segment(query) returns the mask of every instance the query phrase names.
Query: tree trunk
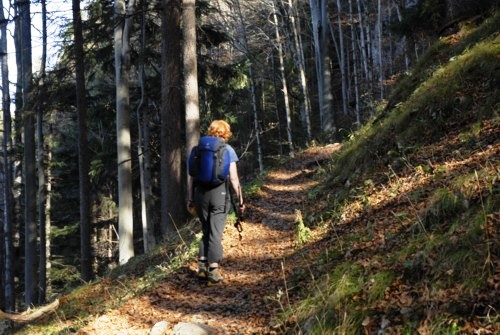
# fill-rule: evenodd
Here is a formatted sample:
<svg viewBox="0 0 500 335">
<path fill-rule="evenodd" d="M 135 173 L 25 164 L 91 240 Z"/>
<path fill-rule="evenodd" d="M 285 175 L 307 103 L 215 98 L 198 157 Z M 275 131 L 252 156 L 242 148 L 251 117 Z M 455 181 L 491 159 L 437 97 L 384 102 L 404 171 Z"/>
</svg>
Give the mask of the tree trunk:
<svg viewBox="0 0 500 335">
<path fill-rule="evenodd" d="M 374 54 L 373 52 L 374 48 L 372 40 L 372 36 L 370 22 L 368 17 L 367 22 L 365 26 L 365 32 L 364 34 L 366 38 L 366 55 L 368 63 L 368 68 L 367 87 L 366 89 L 368 93 L 368 104 L 371 104 L 374 98 L 375 91 L 374 86 Z M 368 6 L 363 2 L 363 6 L 365 9 L 365 15 L 369 16 L 370 9 L 365 8 Z"/>
<path fill-rule="evenodd" d="M 377 27 L 376 32 L 377 30 L 378 44 L 378 55 L 377 59 L 379 76 L 380 94 L 380 99 L 384 99 L 384 79 L 383 58 L 382 54 L 383 52 L 382 41 L 383 43 L 382 34 L 382 11 L 381 0 L 378 0 L 377 11 Z"/>
<path fill-rule="evenodd" d="M 304 52 L 301 39 L 300 19 L 298 15 L 295 21 L 296 12 L 293 0 L 288 0 L 290 22 L 294 41 L 296 64 L 299 75 L 299 82 L 302 93 L 303 105 L 303 115 L 302 120 L 304 123 L 306 130 L 306 136 L 307 142 L 311 142 L 312 138 L 310 117 L 311 113 L 311 107 L 308 90 L 306 75 L 306 69 L 304 57 Z"/>
<path fill-rule="evenodd" d="M 188 157 L 192 148 L 198 143 L 200 135 L 200 122 L 199 99 L 198 87 L 197 64 L 197 49 L 196 44 L 197 40 L 196 33 L 196 15 L 195 11 L 196 5 L 196 0 L 183 0 L 183 52 L 184 74 L 184 83 L 186 119 L 186 157 Z M 193 187 L 191 179 L 186 172 L 188 182 L 187 183 L 188 190 Z"/>
<path fill-rule="evenodd" d="M 361 4 L 361 0 L 357 0 L 358 19 L 359 23 L 360 45 L 360 54 L 363 71 L 364 77 L 364 83 L 371 83 L 371 76 L 369 71 L 368 60 L 366 41 L 364 21 L 363 18 L 363 8 Z M 365 84 L 362 89 L 366 90 L 370 90 L 371 86 Z M 368 92 L 368 95 L 371 96 L 370 92 Z"/>
<path fill-rule="evenodd" d="M 162 27 L 162 92 L 161 97 L 162 101 L 161 114 L 161 230 L 164 237 L 174 231 L 177 220 L 183 222 L 187 215 L 183 194 L 184 190 L 182 178 L 182 155 L 185 135 L 182 130 L 182 119 L 186 117 L 183 114 L 181 84 L 182 76 L 181 47 L 180 43 L 181 35 L 180 27 L 181 21 L 181 0 L 163 0 Z"/>
<path fill-rule="evenodd" d="M 285 72 L 283 51 L 279 29 L 279 25 L 278 20 L 276 13 L 274 0 L 273 0 L 272 4 L 273 8 L 273 18 L 275 27 L 276 43 L 278 51 L 279 66 L 279 70 L 281 79 L 283 96 L 284 100 L 286 120 L 287 139 L 289 150 L 289 155 L 294 158 L 294 152 L 291 123 L 292 123 L 290 107 L 287 86 L 287 82 Z"/>
<path fill-rule="evenodd" d="M 263 157 L 262 150 L 261 137 L 259 123 L 259 119 L 256 100 L 255 83 L 253 71 L 253 66 L 249 66 L 250 89 L 250 93 L 253 115 L 253 126 L 255 134 L 257 151 L 257 156 L 259 167 L 259 172 L 261 175 L 264 171 Z"/>
<path fill-rule="evenodd" d="M 250 91 L 250 96 L 253 114 L 253 125 L 255 134 L 257 150 L 257 156 L 259 167 L 259 172 L 263 173 L 264 171 L 262 148 L 260 133 L 259 121 L 257 109 L 257 102 L 255 86 L 255 81 L 253 67 L 251 63 L 249 67 Z M 238 13 L 239 24 L 242 30 L 242 41 L 244 50 L 248 57 L 250 57 L 248 47 L 247 34 L 244 20 L 243 19 L 243 13 L 242 15 L 240 0 L 236 0 L 237 7 Z"/>
<path fill-rule="evenodd" d="M 3 178 L 3 224 L 0 229 L 3 229 L 3 238 L 0 242 L 3 246 L 4 257 L 3 282 L 3 288 L 4 290 L 0 296 L 4 297 L 3 308 L 8 312 L 15 312 L 14 264 L 13 233 L 13 206 L 12 183 L 12 165 L 10 155 L 12 151 L 11 127 L 11 123 L 9 85 L 8 63 L 7 56 L 8 52 L 7 43 L 7 21 L 4 16 L 3 9 L 0 13 L 0 52 L 2 87 L 3 132 L 2 144 Z M 3 8 L 3 0 L 0 0 L 0 7 Z"/>
<path fill-rule="evenodd" d="M 87 132 L 88 134 L 87 120 L 84 59 L 83 38 L 83 32 L 80 5 L 80 0 L 72 0 L 75 53 L 76 91 L 77 114 L 79 135 L 78 133 L 79 161 L 79 185 L 80 207 L 80 221 L 81 279 L 84 281 L 89 281 L 93 278 L 92 263 L 92 258 L 90 218 L 90 199 L 89 160 Z"/>
<path fill-rule="evenodd" d="M 46 238 L 44 244 L 44 249 L 40 248 L 40 253 L 45 253 L 45 269 L 46 273 L 45 282 L 45 296 L 50 295 L 51 291 L 50 269 L 51 269 L 51 222 L 51 172 L 52 152 L 51 154 L 52 146 L 52 125 L 49 125 L 48 130 L 48 135 L 45 140 L 46 146 L 46 153 L 45 157 L 46 161 L 45 168 L 45 190 L 44 213 L 45 217 L 44 220 L 45 226 L 44 230 L 46 235 Z M 46 300 L 46 296 L 42 302 L 43 304 Z"/>
<path fill-rule="evenodd" d="M 20 50 L 22 61 L 22 109 L 23 115 L 24 137 L 24 195 L 25 249 L 25 303 L 27 307 L 36 302 L 36 289 L 37 285 L 36 274 L 36 245 L 37 235 L 36 212 L 36 166 L 35 143 L 35 115 L 33 111 L 32 96 L 32 80 L 31 25 L 30 2 L 20 2 L 19 4 L 21 39 Z"/>
<path fill-rule="evenodd" d="M 311 18 L 313 36 L 314 44 L 314 56 L 317 81 L 318 89 L 318 102 L 319 112 L 320 126 L 323 130 L 323 123 L 324 117 L 323 113 L 324 109 L 324 98 L 323 94 L 324 88 L 324 78 L 323 76 L 324 72 L 323 70 L 325 66 L 323 57 L 322 56 L 320 38 L 320 15 L 319 0 L 310 0 Z"/>
<path fill-rule="evenodd" d="M 355 106 L 356 124 L 358 128 L 361 124 L 360 113 L 360 106 L 359 85 L 358 64 L 357 53 L 357 49 L 356 47 L 357 41 L 355 29 L 355 24 L 353 14 L 352 0 L 349 0 L 349 14 L 351 30 L 351 34 L 353 65 L 354 86 L 355 96 Z"/>
<path fill-rule="evenodd" d="M 138 132 L 138 154 L 140 178 L 141 198 L 141 215 L 143 238 L 143 245 L 145 253 L 153 249 L 156 244 L 154 233 L 154 225 L 150 218 L 150 204 L 152 196 L 150 171 L 149 136 L 149 111 L 144 106 L 146 96 L 145 87 L 145 72 L 144 57 L 146 34 L 146 10 L 147 4 L 146 0 L 141 0 L 141 29 L 139 75 L 139 83 L 141 94 L 140 102 L 137 108 Z"/>
<path fill-rule="evenodd" d="M 403 44 L 403 50 L 405 65 L 405 70 L 409 71 L 410 64 L 410 60 L 408 56 L 408 43 L 406 35 L 401 37 L 401 41 Z M 393 0 L 393 4 L 396 10 L 396 13 L 398 18 L 398 22 L 400 23 L 404 20 L 403 19 L 402 13 L 398 3 L 397 3 Z"/>
<path fill-rule="evenodd" d="M 311 12 L 315 52 L 315 60 L 318 85 L 318 96 L 320 115 L 320 122 L 321 130 L 327 134 L 334 132 L 334 128 L 332 110 L 332 96 L 330 79 L 331 81 L 331 74 L 329 66 L 329 60 L 327 46 L 327 36 L 329 29 L 329 25 L 327 17 L 327 0 L 310 0 Z"/>
<path fill-rule="evenodd" d="M 276 76 L 277 78 L 276 71 L 275 61 L 274 57 L 271 57 L 273 85 L 274 91 L 273 89 L 274 95 L 274 108 L 276 116 L 276 120 L 278 125 L 278 136 L 279 154 L 282 155 L 283 153 L 283 140 L 281 130 L 281 125 L 278 100 L 279 102 L 278 85 L 276 82 Z"/>
<path fill-rule="evenodd" d="M 341 76 L 342 98 L 342 108 L 344 115 L 348 115 L 348 94 L 347 90 L 346 61 L 344 43 L 344 39 L 342 25 L 342 9 L 341 5 L 340 0 L 337 0 L 336 2 L 338 10 L 338 17 L 339 43 L 339 55 L 340 59 L 339 60 Z"/>
<path fill-rule="evenodd" d="M 327 38 L 329 21 L 328 16 L 328 0 L 321 0 L 320 12 L 321 26 L 322 27 L 320 37 L 321 51 L 322 53 L 321 57 L 324 63 L 323 71 L 324 69 L 323 79 L 324 83 L 322 92 L 324 104 L 322 114 L 324 115 L 322 128 L 327 136 L 334 131 L 332 103 L 333 101 L 331 89 L 331 77 L 330 58 L 328 52 L 328 45 Z"/>
<path fill-rule="evenodd" d="M 24 233 L 20 233 L 24 230 L 23 222 L 24 218 L 22 213 L 24 208 L 22 206 L 24 194 L 23 186 L 24 182 L 23 167 L 23 143 L 22 139 L 23 135 L 23 115 L 22 111 L 23 105 L 23 99 L 22 84 L 23 80 L 22 71 L 21 32 L 22 34 L 20 15 L 19 13 L 20 9 L 17 4 L 10 6 L 14 8 L 15 27 L 14 32 L 14 40 L 16 64 L 16 79 L 14 99 L 14 116 L 12 126 L 12 132 L 11 137 L 13 142 L 11 155 L 12 161 L 11 167 L 12 169 L 12 193 L 13 197 L 12 228 L 12 240 L 14 248 L 14 254 L 18 255 L 23 253 L 22 249 L 24 244 Z M 23 275 L 21 267 L 14 267 L 14 271 L 15 280 L 22 280 Z"/>
<path fill-rule="evenodd" d="M 116 96 L 116 119 L 118 166 L 118 193 L 119 207 L 118 211 L 119 241 L 119 263 L 124 264 L 134 256 L 133 233 L 133 216 L 132 183 L 131 143 L 130 128 L 130 113 L 129 80 L 130 57 L 129 50 L 129 31 L 131 27 L 131 21 L 134 4 L 134 0 L 129 0 L 128 6 L 124 0 L 115 0 L 114 10 L 115 14 L 114 42 L 115 46 Z"/>
<path fill-rule="evenodd" d="M 39 99 L 36 110 L 37 134 L 37 149 L 38 153 L 37 157 L 38 185 L 38 195 L 37 199 L 39 232 L 39 282 L 38 303 L 44 303 L 46 298 L 47 282 L 47 257 L 46 248 L 47 240 L 46 221 L 47 217 L 46 208 L 47 201 L 45 163 L 45 143 L 43 131 L 43 116 L 45 109 L 45 105 L 41 98 Z M 40 76 L 39 85 L 40 97 L 45 97 L 46 62 L 47 54 L 47 15 L 46 0 L 41 0 L 42 18 L 42 53 L 40 69 Z"/>
</svg>

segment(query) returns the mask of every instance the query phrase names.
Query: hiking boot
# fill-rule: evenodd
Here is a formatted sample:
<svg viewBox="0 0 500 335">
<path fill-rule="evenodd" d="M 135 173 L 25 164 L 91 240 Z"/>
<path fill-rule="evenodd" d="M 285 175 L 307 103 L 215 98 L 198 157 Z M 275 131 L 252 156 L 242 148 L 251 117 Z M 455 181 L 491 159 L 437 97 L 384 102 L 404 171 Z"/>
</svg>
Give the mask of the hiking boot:
<svg viewBox="0 0 500 335">
<path fill-rule="evenodd" d="M 218 268 L 214 268 L 208 271 L 207 276 L 208 282 L 214 284 L 223 281 L 223 278 L 221 274 L 221 270 L 217 267 Z"/>
<path fill-rule="evenodd" d="M 206 262 L 199 262 L 198 265 L 199 265 L 198 268 L 197 275 L 199 279 L 203 280 L 207 279 L 208 273 L 208 266 Z"/>
</svg>

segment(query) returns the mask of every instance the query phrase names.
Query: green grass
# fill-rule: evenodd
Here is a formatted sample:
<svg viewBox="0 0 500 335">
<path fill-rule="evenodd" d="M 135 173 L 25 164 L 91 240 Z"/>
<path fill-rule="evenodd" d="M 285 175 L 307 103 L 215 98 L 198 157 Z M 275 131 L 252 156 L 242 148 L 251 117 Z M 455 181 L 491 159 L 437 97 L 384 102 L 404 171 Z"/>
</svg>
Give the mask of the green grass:
<svg viewBox="0 0 500 335">
<path fill-rule="evenodd" d="M 327 276 L 328 280 L 318 283 L 312 295 L 302 301 L 296 312 L 299 318 L 310 325 L 312 334 L 335 334 L 339 331 L 355 334 L 357 329 L 356 325 L 359 321 L 359 313 L 354 309 L 348 309 L 353 306 L 349 303 L 353 297 L 360 293 L 366 280 L 363 276 L 361 267 L 345 262 L 340 264 Z"/>
</svg>

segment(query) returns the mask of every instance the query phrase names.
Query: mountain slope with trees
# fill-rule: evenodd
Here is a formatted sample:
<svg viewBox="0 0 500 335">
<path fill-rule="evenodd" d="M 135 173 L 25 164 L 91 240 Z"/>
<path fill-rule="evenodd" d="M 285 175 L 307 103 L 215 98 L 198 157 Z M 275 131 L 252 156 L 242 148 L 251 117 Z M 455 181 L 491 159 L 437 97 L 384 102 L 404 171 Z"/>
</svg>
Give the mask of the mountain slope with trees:
<svg viewBox="0 0 500 335">
<path fill-rule="evenodd" d="M 357 131 L 350 133 L 346 143 L 312 147 L 297 154 L 295 158 L 278 158 L 273 169 L 246 186 L 249 212 L 243 223 L 242 240 L 229 221 L 224 240 L 226 259 L 223 263 L 226 279 L 222 285 L 207 287 L 195 278 L 198 225 L 195 221 L 178 229 L 175 236 L 149 253 L 135 258 L 94 283 L 83 286 L 61 297 L 59 308 L 49 316 L 13 332 L 17 334 L 147 334 L 156 321 L 167 320 L 172 328 L 179 322 L 201 323 L 222 334 L 493 334 L 500 332 L 499 214 L 500 210 L 499 182 L 500 134 L 499 104 L 500 52 L 500 16 L 498 12 L 481 22 L 465 21 L 458 32 L 435 42 L 411 73 L 400 79 L 386 107 Z"/>
</svg>

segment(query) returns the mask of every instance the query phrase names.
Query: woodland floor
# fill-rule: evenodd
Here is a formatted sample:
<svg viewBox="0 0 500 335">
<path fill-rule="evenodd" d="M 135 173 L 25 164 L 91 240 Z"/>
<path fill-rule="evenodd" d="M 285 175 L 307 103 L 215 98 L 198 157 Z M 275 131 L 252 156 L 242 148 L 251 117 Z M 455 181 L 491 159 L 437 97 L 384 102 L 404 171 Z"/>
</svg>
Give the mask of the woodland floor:
<svg viewBox="0 0 500 335">
<path fill-rule="evenodd" d="M 293 270 L 291 264 L 283 264 L 283 259 L 294 252 L 295 235 L 296 210 L 302 210 L 304 198 L 308 190 L 316 184 L 309 176 L 314 169 L 320 166 L 318 162 L 331 157 L 333 151 L 338 149 L 340 145 L 331 145 L 321 148 L 313 148 L 301 153 L 294 159 L 280 168 L 268 174 L 257 199 L 248 201 L 241 241 L 237 231 L 231 224 L 226 226 L 223 240 L 224 258 L 222 264 L 224 283 L 208 286 L 196 278 L 197 263 L 195 259 L 142 296 L 131 299 L 119 308 L 97 317 L 78 332 L 78 334 L 134 335 L 148 334 L 155 323 L 165 320 L 172 326 L 180 322 L 192 322 L 205 324 L 223 334 L 272 334 L 279 333 L 273 327 L 273 321 L 281 310 L 277 297 L 279 291 L 286 292 L 284 279 Z"/>
</svg>

